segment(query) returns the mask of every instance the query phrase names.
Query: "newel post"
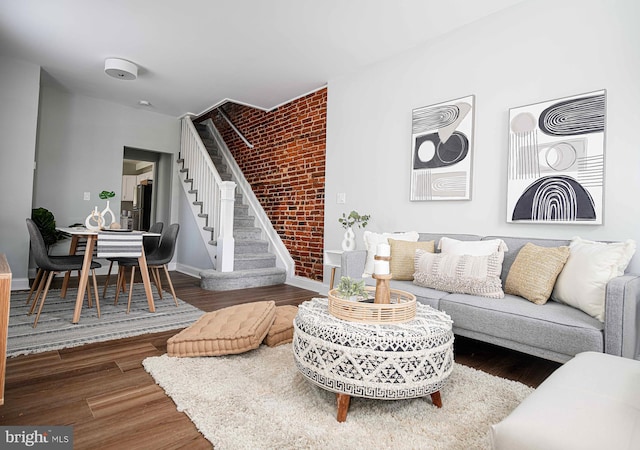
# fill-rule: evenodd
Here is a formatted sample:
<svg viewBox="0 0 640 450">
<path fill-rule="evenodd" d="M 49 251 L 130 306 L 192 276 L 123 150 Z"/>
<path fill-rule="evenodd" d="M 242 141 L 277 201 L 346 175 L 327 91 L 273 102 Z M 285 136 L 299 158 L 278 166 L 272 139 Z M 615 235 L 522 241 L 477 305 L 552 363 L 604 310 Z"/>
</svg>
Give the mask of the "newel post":
<svg viewBox="0 0 640 450">
<path fill-rule="evenodd" d="M 220 272 L 229 272 L 233 271 L 234 265 L 234 246 L 233 227 L 234 213 L 235 191 L 236 184 L 231 181 L 223 181 L 220 186 L 220 232 L 217 239 L 217 259 L 216 270 Z"/>
</svg>

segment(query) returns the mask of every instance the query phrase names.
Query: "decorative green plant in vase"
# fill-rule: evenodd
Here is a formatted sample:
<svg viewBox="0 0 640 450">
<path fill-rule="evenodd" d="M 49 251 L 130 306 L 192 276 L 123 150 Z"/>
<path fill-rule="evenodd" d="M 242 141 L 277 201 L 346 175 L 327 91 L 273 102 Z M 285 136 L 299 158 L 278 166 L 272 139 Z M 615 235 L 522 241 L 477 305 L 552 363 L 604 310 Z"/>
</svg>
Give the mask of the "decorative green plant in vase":
<svg viewBox="0 0 640 450">
<path fill-rule="evenodd" d="M 370 215 L 361 215 L 356 211 L 354 210 L 349 213 L 348 217 L 344 212 L 341 218 L 338 219 L 339 223 L 346 229 L 351 228 L 356 225 L 361 228 L 365 228 L 370 220 Z"/>
<path fill-rule="evenodd" d="M 108 199 L 115 197 L 115 192 L 111 191 L 104 190 L 99 194 L 99 198 L 103 200 L 107 200 L 106 207 L 100 214 L 102 218 L 102 228 L 119 228 L 119 224 L 116 220 L 116 218 L 113 212 L 110 207 L 110 202 Z M 111 216 L 107 222 L 107 213 Z"/>
<path fill-rule="evenodd" d="M 365 287 L 365 282 L 362 280 L 358 282 L 349 277 L 341 277 L 340 281 L 337 287 L 337 290 L 341 298 L 348 300 L 359 300 L 368 298 L 368 293 Z"/>
<path fill-rule="evenodd" d="M 355 241 L 355 234 L 352 227 L 356 226 L 360 228 L 365 228 L 370 220 L 370 215 L 360 215 L 357 211 L 353 210 L 347 216 L 344 212 L 338 220 L 345 230 L 344 238 L 341 245 L 343 250 L 346 251 L 354 250 L 356 248 Z"/>
</svg>

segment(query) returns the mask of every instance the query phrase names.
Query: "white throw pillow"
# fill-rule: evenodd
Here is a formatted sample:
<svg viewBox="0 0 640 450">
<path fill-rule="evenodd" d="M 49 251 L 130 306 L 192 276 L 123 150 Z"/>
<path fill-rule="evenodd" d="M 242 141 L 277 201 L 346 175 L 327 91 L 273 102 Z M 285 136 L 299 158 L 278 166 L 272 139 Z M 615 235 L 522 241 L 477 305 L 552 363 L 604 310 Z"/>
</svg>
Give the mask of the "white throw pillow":
<svg viewBox="0 0 640 450">
<path fill-rule="evenodd" d="M 500 239 L 477 241 L 462 241 L 446 237 L 441 237 L 438 249 L 443 253 L 454 255 L 464 255 L 481 256 L 490 255 L 496 252 L 503 252 L 508 250 L 506 244 Z"/>
<path fill-rule="evenodd" d="M 636 244 L 632 239 L 624 242 L 608 243 L 589 241 L 576 237 L 571 241 L 569 258 L 557 279 L 551 298 L 556 301 L 570 305 L 579 309 L 599 320 L 604 322 L 606 285 L 612 279 L 623 274 L 632 257 L 635 252 Z"/>
<path fill-rule="evenodd" d="M 376 233 L 368 231 L 364 231 L 363 236 L 367 252 L 363 277 L 370 277 L 374 271 L 374 259 L 377 249 L 377 245 L 383 243 L 389 245 L 388 238 L 414 242 L 418 241 L 419 233 L 415 231 L 400 233 Z"/>
<path fill-rule="evenodd" d="M 452 293 L 462 293 L 494 298 L 503 298 L 504 294 L 500 277 L 505 252 L 495 252 L 490 255 L 475 256 L 471 255 L 457 255 L 441 253 L 437 254 L 430 253 L 417 248 L 415 260 L 414 284 Z"/>
</svg>

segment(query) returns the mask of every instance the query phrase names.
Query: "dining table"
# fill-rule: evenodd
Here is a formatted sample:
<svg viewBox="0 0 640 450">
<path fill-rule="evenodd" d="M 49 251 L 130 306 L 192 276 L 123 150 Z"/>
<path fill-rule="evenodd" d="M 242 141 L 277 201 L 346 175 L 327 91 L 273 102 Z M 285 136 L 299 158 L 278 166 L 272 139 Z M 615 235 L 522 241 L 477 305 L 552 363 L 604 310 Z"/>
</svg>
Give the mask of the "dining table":
<svg viewBox="0 0 640 450">
<path fill-rule="evenodd" d="M 81 239 L 86 239 L 87 243 L 84 252 L 84 256 L 82 268 L 80 273 L 78 290 L 72 323 L 75 324 L 79 322 L 86 289 L 91 269 L 91 263 L 99 234 L 98 230 L 91 230 L 85 227 L 77 226 L 73 227 L 56 227 L 57 230 L 71 236 L 71 242 L 69 252 L 70 255 L 75 255 L 78 248 L 78 244 Z M 155 312 L 155 307 L 148 269 L 143 245 L 138 261 L 150 312 Z M 159 237 L 160 234 L 146 231 L 124 230 L 122 232 L 138 233 L 145 237 Z M 70 276 L 70 271 L 65 274 L 61 292 L 61 297 L 65 297 Z"/>
</svg>

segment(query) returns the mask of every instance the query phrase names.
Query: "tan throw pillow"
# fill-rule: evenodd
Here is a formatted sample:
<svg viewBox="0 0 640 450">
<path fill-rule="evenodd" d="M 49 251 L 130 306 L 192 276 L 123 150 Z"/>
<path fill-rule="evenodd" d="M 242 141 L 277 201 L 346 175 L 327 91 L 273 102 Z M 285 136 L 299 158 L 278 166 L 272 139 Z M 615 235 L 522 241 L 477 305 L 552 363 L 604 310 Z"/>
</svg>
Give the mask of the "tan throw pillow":
<svg viewBox="0 0 640 450">
<path fill-rule="evenodd" d="M 405 280 L 412 281 L 415 268 L 415 253 L 418 248 L 427 252 L 434 253 L 435 246 L 433 241 L 425 241 L 413 242 L 388 238 L 391 249 L 390 271 L 393 279 L 398 280 Z"/>
<path fill-rule="evenodd" d="M 383 243 L 388 245 L 388 238 L 392 238 L 398 240 L 412 241 L 415 242 L 419 240 L 419 233 L 415 231 L 400 233 L 376 233 L 368 231 L 363 232 L 363 238 L 367 252 L 363 277 L 371 277 L 374 271 L 374 259 L 377 249 L 377 245 Z"/>
<path fill-rule="evenodd" d="M 264 341 L 265 344 L 270 347 L 274 347 L 283 344 L 292 342 L 294 329 L 293 325 L 293 321 L 296 316 L 298 311 L 298 307 L 293 305 L 283 305 L 281 306 L 277 306 L 275 312 L 275 318 Z"/>
<path fill-rule="evenodd" d="M 500 276 L 505 252 L 495 252 L 490 255 L 478 256 L 466 255 L 434 254 L 418 249 L 416 253 L 414 283 L 418 285 L 452 293 L 462 293 L 494 298 L 504 298 Z"/>
<path fill-rule="evenodd" d="M 274 301 L 262 301 L 237 305 L 206 313 L 192 325 L 167 340 L 167 352 L 168 356 L 183 357 L 214 356 L 242 353 L 259 347 L 266 336 L 275 318 L 276 305 Z"/>
<path fill-rule="evenodd" d="M 565 265 L 570 253 L 568 246 L 550 248 L 537 246 L 531 243 L 526 243 L 518 253 L 509 271 L 505 284 L 505 293 L 520 296 L 536 304 L 545 304 L 551 295 L 557 278 Z"/>
</svg>

